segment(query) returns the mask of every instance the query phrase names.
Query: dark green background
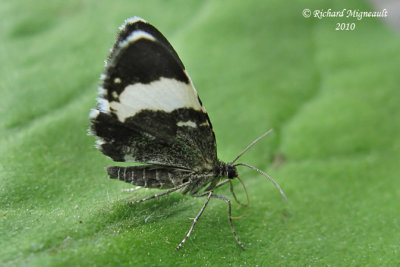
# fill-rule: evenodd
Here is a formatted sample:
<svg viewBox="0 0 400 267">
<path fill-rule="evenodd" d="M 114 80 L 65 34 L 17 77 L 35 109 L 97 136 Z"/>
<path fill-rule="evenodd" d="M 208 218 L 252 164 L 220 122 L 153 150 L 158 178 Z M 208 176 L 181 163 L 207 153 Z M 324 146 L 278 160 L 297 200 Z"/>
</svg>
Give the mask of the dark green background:
<svg viewBox="0 0 400 267">
<path fill-rule="evenodd" d="M 39 1 L 2 1 L 0 8 L 0 117 L 0 262 L 6 265 L 82 265 L 220 265 L 313 265 L 399 265 L 400 217 L 400 106 L 400 37 L 379 19 L 365 18 L 360 21 L 342 18 L 307 19 L 302 16 L 302 9 L 349 9 L 372 10 L 364 1 L 221 1 L 94 1 Z M 171 41 L 187 68 L 208 111 L 216 133 L 220 160 L 229 161 L 250 142 L 269 128 L 274 128 L 274 132 L 243 157 L 242 161 L 265 170 L 279 182 L 287 194 L 288 202 L 284 203 L 275 188 L 264 178 L 249 170 L 239 169 L 249 192 L 251 205 L 247 216 L 234 222 L 237 233 L 248 249 L 243 252 L 235 243 L 228 226 L 225 203 L 213 199 L 182 251 L 174 251 L 175 246 L 181 241 L 204 200 L 175 194 L 134 207 L 126 206 L 122 199 L 130 195 L 120 191 L 130 185 L 108 179 L 103 167 L 114 163 L 93 148 L 94 138 L 86 136 L 89 109 L 95 106 L 98 78 L 109 49 L 112 45 L 119 25 L 132 15 L 139 15 L 155 25 Z M 338 22 L 357 23 L 354 31 L 334 31 Z M 235 187 L 241 200 L 246 197 L 237 183 Z M 138 199 L 157 191 L 137 192 Z M 240 215 L 244 210 L 234 205 L 233 215 Z M 230 196 L 228 188 L 222 188 L 217 193 Z"/>
</svg>

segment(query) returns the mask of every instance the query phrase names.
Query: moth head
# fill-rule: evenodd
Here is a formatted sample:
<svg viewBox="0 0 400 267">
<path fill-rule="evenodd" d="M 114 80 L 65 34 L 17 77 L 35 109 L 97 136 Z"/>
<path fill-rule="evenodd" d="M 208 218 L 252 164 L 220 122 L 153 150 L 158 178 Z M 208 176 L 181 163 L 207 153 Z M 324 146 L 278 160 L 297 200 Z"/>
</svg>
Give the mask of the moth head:
<svg viewBox="0 0 400 267">
<path fill-rule="evenodd" d="M 228 179 L 233 179 L 239 176 L 238 175 L 238 174 L 236 166 L 228 164 L 226 164 L 225 173 L 225 177 L 230 178 Z"/>
</svg>

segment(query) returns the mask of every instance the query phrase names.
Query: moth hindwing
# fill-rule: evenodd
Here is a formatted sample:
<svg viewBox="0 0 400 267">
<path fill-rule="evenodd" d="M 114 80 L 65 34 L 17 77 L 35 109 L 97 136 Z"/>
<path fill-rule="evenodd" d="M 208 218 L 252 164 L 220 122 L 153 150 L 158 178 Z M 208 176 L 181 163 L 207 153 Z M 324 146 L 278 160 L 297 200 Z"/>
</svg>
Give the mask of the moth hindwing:
<svg viewBox="0 0 400 267">
<path fill-rule="evenodd" d="M 234 162 L 224 163 L 218 160 L 217 156 L 215 136 L 207 113 L 201 102 L 192 82 L 176 52 L 166 38 L 154 27 L 141 18 L 134 17 L 126 20 L 122 26 L 106 63 L 104 72 L 101 76 L 101 84 L 98 90 L 97 107 L 90 112 L 90 133 L 97 137 L 96 147 L 105 155 L 118 162 L 137 162 L 145 165 L 126 167 L 113 166 L 106 168 L 109 176 L 135 185 L 150 188 L 169 189 L 161 193 L 129 204 L 135 204 L 179 190 L 183 193 L 188 193 L 196 197 L 207 197 L 206 202 L 196 217 L 189 231 L 177 248 L 181 247 L 190 235 L 197 221 L 211 198 L 224 200 L 229 206 L 229 220 L 232 232 L 238 244 L 244 249 L 233 228 L 230 213 L 230 202 L 227 198 L 214 194 L 213 190 L 227 183 L 238 176 Z"/>
</svg>

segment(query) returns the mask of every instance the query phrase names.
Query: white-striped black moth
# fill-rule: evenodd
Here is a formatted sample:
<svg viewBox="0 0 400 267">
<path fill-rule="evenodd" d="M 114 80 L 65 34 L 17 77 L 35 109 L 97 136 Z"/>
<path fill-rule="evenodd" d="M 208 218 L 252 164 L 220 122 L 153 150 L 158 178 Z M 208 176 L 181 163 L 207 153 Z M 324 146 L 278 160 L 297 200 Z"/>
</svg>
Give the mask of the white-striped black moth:
<svg viewBox="0 0 400 267">
<path fill-rule="evenodd" d="M 138 16 L 126 20 L 122 26 L 106 63 L 104 72 L 101 76 L 101 84 L 97 101 L 97 108 L 91 110 L 90 117 L 91 124 L 90 133 L 97 136 L 96 147 L 107 156 L 118 162 L 139 162 L 147 165 L 126 167 L 112 166 L 106 168 L 109 176 L 141 187 L 150 188 L 169 189 L 163 192 L 137 201 L 129 202 L 129 204 L 136 204 L 180 190 L 184 194 L 188 193 L 195 197 L 206 197 L 205 203 L 195 218 L 186 236 L 175 249 L 179 249 L 186 241 L 211 198 L 223 200 L 228 204 L 228 217 L 231 230 L 239 246 L 245 249 L 235 232 L 232 222 L 230 199 L 214 194 L 215 189 L 227 183 L 231 183 L 231 179 L 238 178 L 237 166 L 244 166 L 255 170 L 269 179 L 279 190 L 285 199 L 285 196 L 278 184 L 262 171 L 244 163 L 235 163 L 239 157 L 258 141 L 269 133 L 267 132 L 253 142 L 232 161 L 227 163 L 218 160 L 215 137 L 211 123 L 191 80 L 176 52 L 164 36 L 154 27 Z"/>
</svg>

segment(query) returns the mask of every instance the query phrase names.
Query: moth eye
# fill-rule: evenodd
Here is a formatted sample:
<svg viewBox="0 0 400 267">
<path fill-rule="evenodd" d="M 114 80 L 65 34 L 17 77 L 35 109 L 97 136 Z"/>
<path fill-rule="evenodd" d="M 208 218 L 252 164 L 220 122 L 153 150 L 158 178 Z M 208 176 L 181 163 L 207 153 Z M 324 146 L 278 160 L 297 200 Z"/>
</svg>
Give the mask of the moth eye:
<svg viewBox="0 0 400 267">
<path fill-rule="evenodd" d="M 235 168 L 231 166 L 228 166 L 227 173 L 227 177 L 231 179 L 237 177 L 237 172 Z"/>
</svg>

